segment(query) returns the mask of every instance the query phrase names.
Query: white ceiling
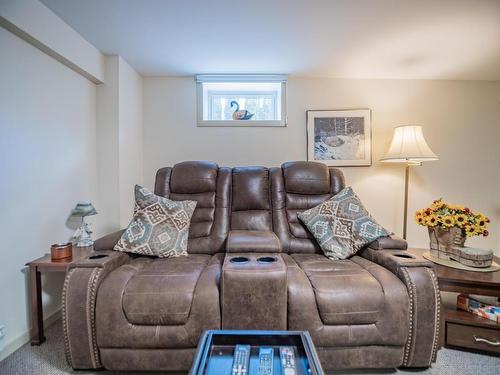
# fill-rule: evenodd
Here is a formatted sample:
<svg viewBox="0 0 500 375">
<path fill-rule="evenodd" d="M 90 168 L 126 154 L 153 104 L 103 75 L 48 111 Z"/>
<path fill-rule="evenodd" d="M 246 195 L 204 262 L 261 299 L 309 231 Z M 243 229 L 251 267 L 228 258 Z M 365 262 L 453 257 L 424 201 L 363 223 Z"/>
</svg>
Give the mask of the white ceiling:
<svg viewBox="0 0 500 375">
<path fill-rule="evenodd" d="M 143 75 L 188 75 L 196 73 L 284 73 L 294 75 L 351 78 L 376 78 L 494 80 L 500 80 L 500 0 L 262 0 L 105 0 L 43 0 L 41 1 L 100 50 L 108 54 L 119 54 Z"/>
</svg>

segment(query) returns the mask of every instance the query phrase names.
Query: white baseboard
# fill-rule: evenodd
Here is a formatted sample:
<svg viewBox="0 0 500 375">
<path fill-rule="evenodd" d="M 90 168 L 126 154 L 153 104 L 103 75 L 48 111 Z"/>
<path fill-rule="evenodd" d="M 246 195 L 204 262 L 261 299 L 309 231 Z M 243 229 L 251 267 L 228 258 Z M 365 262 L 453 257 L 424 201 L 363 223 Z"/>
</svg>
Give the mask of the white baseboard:
<svg viewBox="0 0 500 375">
<path fill-rule="evenodd" d="M 21 334 L 7 342 L 6 343 L 4 349 L 0 353 L 0 361 L 4 360 L 7 357 L 25 344 L 29 342 L 31 338 L 29 329 Z M 49 316 L 44 319 L 44 329 L 49 327 L 61 318 L 61 308 Z"/>
</svg>

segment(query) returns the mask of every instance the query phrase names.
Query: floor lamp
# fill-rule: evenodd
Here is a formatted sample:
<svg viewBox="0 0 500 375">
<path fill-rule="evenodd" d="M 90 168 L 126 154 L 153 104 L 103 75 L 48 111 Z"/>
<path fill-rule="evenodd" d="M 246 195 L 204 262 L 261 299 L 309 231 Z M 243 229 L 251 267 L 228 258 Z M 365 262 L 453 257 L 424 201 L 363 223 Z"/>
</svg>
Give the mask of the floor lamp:
<svg viewBox="0 0 500 375">
<path fill-rule="evenodd" d="M 406 239 L 407 235 L 408 192 L 409 174 L 411 166 L 420 166 L 422 162 L 439 160 L 438 158 L 429 147 L 423 135 L 422 126 L 407 125 L 394 128 L 393 137 L 388 151 L 385 156 L 381 159 L 382 162 L 399 163 L 406 163 L 405 174 L 404 212 L 403 233 L 403 238 Z"/>
</svg>

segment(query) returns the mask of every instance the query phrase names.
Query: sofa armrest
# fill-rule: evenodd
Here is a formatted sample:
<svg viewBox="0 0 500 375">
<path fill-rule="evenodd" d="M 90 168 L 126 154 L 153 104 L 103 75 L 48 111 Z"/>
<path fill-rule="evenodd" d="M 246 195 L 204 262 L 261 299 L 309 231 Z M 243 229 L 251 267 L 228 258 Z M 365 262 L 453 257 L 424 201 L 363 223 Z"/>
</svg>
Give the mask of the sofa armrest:
<svg viewBox="0 0 500 375">
<path fill-rule="evenodd" d="M 389 270 L 403 282 L 408 290 L 409 302 L 409 329 L 402 366 L 407 367 L 427 367 L 435 361 L 438 344 L 441 303 L 439 287 L 433 268 L 433 264 L 422 257 L 405 251 L 397 250 L 375 250 L 369 247 L 359 252 L 359 255 Z"/>
<path fill-rule="evenodd" d="M 125 229 L 121 229 L 121 230 L 113 232 L 98 239 L 94 242 L 94 250 L 98 251 L 103 250 L 113 250 L 114 247 L 117 243 L 121 237 Z"/>
<path fill-rule="evenodd" d="M 240 230 L 234 230 L 229 232 L 226 244 L 226 252 L 231 253 L 265 252 L 268 253 L 281 252 L 281 242 L 274 232 L 270 231 Z"/>
<path fill-rule="evenodd" d="M 376 240 L 369 244 L 369 248 L 377 250 L 388 249 L 406 250 L 408 246 L 407 241 L 393 234 L 393 235 L 382 237 Z"/>
<path fill-rule="evenodd" d="M 416 254 L 411 254 L 407 251 L 403 250 L 386 249 L 376 250 L 370 247 L 361 251 L 359 254 L 363 257 L 386 268 L 399 277 L 398 275 L 403 267 L 422 267 L 433 268 L 433 263 L 427 260 L 421 256 Z"/>
<path fill-rule="evenodd" d="M 94 251 L 84 258 L 71 262 L 68 266 L 68 271 L 75 268 L 99 268 L 108 270 L 112 270 L 123 264 L 129 260 L 130 256 L 128 253 L 110 250 L 102 250 L 100 251 Z"/>
<path fill-rule="evenodd" d="M 93 252 L 83 259 L 70 263 L 64 282 L 62 300 L 62 315 L 65 349 L 66 358 L 69 365 L 75 369 L 97 369 L 102 367 L 96 340 L 95 323 L 95 307 L 98 288 L 106 276 L 115 269 L 128 262 L 131 258 L 127 253 L 108 251 Z"/>
</svg>

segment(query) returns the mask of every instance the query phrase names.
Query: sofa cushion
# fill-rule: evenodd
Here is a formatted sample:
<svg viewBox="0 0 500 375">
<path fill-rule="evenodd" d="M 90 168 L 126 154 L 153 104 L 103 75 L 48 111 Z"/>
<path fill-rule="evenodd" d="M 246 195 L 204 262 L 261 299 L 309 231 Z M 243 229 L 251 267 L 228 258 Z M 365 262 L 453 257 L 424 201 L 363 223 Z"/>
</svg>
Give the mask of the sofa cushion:
<svg viewBox="0 0 500 375">
<path fill-rule="evenodd" d="M 157 259 L 142 263 L 142 265 L 129 280 L 123 292 L 123 310 L 128 321 L 133 324 L 150 325 L 174 325 L 185 324 L 188 319 L 195 288 L 200 275 L 206 266 L 210 258 L 206 256 L 190 256 L 189 258 Z"/>
<path fill-rule="evenodd" d="M 262 167 L 238 167 L 232 169 L 231 213 L 230 222 L 230 230 L 251 230 L 268 231 L 272 230 L 272 218 L 269 183 L 269 169 Z"/>
<path fill-rule="evenodd" d="M 216 189 L 218 169 L 218 165 L 212 162 L 204 161 L 186 161 L 175 165 L 172 169 L 171 175 L 170 186 L 171 191 L 180 194 L 186 194 L 214 192 Z"/>
<path fill-rule="evenodd" d="M 317 308 L 324 324 L 365 324 L 374 323 L 381 319 L 384 308 L 385 299 L 383 286 L 368 271 L 350 260 L 341 260 L 333 261 L 320 255 L 293 254 L 292 257 L 307 276 L 315 293 Z"/>
<path fill-rule="evenodd" d="M 312 235 L 310 235 L 303 223 L 299 221 L 297 214 L 314 207 L 329 199 L 344 188 L 344 177 L 341 170 L 331 167 L 326 167 L 323 163 L 307 162 L 289 162 L 283 164 L 281 168 L 271 168 L 270 171 L 273 217 L 273 229 L 281 241 L 283 252 L 290 253 L 321 253 L 322 251 Z M 324 185 L 326 172 L 328 184 L 328 190 Z M 311 169 L 311 174 L 306 174 L 307 169 Z M 311 183 L 317 179 L 317 183 Z"/>
<path fill-rule="evenodd" d="M 377 345 L 402 346 L 407 342 L 409 324 L 409 302 L 408 291 L 399 278 L 390 271 L 368 260 L 356 255 L 347 260 L 331 260 L 320 254 L 281 254 L 288 267 L 288 330 L 308 330 L 316 346 L 340 348 Z"/>
<path fill-rule="evenodd" d="M 195 348 L 203 331 L 221 328 L 219 288 L 220 273 L 224 254 L 209 255 L 201 254 L 190 254 L 185 257 L 164 259 L 140 256 L 119 267 L 106 276 L 98 290 L 95 314 L 97 341 L 100 350 L 107 348 L 147 349 L 170 348 L 178 350 L 182 348 Z M 132 300 L 136 298 L 145 304 L 141 307 Z M 161 301 L 154 306 L 150 305 L 155 298 Z M 142 321 L 144 324 L 131 323 L 130 319 L 136 322 Z M 136 312 L 144 313 L 142 320 L 139 316 Z M 185 324 L 169 324 L 185 321 Z M 189 308 L 187 320 L 185 310 Z M 147 278 L 151 281 L 143 283 Z M 199 276 L 192 277 L 192 273 Z M 158 307 L 164 311 L 157 311 Z M 155 324 L 161 321 L 164 324 Z M 180 283 L 187 284 L 182 287 Z"/>
<path fill-rule="evenodd" d="M 197 203 L 194 201 L 173 201 L 163 197 L 156 195 L 144 188 L 137 185 L 135 187 L 135 199 L 136 201 L 134 217 L 128 226 L 118 242 L 114 247 L 114 250 L 145 255 L 157 256 L 166 258 L 187 255 L 187 244 L 190 222 Z"/>
<path fill-rule="evenodd" d="M 214 162 L 200 161 L 191 161 L 177 164 L 173 167 L 162 168 L 157 171 L 155 183 L 155 194 L 176 201 L 190 200 L 198 202 L 192 217 L 189 230 L 188 253 L 193 254 L 213 254 L 224 251 L 225 240 L 227 235 L 229 217 L 231 177 L 231 169 L 226 167 L 218 167 Z"/>
<path fill-rule="evenodd" d="M 326 256 L 332 259 L 345 259 L 354 254 L 363 247 L 381 237 L 389 235 L 389 232 L 379 225 L 367 211 L 358 197 L 350 187 L 346 187 L 340 192 L 328 200 L 313 208 L 298 214 L 298 218 L 304 223 L 310 232 L 315 238 Z"/>
<path fill-rule="evenodd" d="M 330 193 L 330 175 L 328 167 L 325 164 L 316 162 L 287 162 L 282 165 L 283 175 L 284 175 L 286 192 L 291 193 L 311 195 L 322 194 L 326 194 Z"/>
</svg>

